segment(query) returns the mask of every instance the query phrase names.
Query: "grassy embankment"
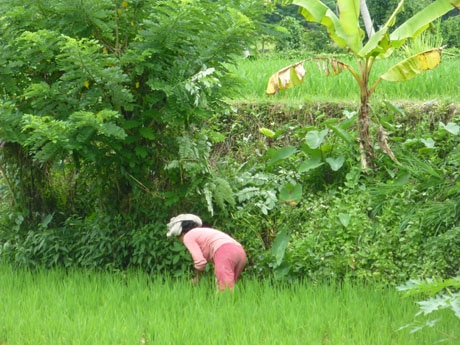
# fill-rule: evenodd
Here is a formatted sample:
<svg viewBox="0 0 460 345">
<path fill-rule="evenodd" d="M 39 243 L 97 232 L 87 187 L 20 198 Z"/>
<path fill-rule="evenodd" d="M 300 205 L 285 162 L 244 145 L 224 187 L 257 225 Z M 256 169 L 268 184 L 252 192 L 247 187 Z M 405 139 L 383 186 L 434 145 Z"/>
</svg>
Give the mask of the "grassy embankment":
<svg viewBox="0 0 460 345">
<path fill-rule="evenodd" d="M 192 286 L 185 280 L 156 279 L 134 272 L 115 274 L 75 271 L 67 273 L 55 270 L 31 273 L 23 270 L 17 271 L 7 266 L 0 266 L 0 345 L 105 344 L 233 344 L 288 344 L 392 345 L 431 344 L 443 337 L 439 332 L 451 333 L 460 327 L 459 320 L 446 312 L 442 325 L 412 334 L 406 329 L 397 331 L 402 326 L 411 322 L 417 310 L 414 300 L 404 298 L 393 288 L 384 288 L 344 285 L 340 287 L 305 283 L 277 286 L 264 282 L 243 279 L 233 293 L 216 294 L 210 276 L 198 286 Z"/>
</svg>

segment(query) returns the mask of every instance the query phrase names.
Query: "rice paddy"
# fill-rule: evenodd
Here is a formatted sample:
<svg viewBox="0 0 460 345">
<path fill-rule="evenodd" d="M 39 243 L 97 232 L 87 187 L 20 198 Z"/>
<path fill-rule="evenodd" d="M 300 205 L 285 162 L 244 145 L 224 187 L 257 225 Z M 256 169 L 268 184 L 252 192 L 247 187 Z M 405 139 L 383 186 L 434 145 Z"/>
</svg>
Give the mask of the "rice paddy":
<svg viewBox="0 0 460 345">
<path fill-rule="evenodd" d="M 298 102 L 325 101 L 334 102 L 338 101 L 359 102 L 360 93 L 358 85 L 349 72 L 345 70 L 337 76 L 326 77 L 319 69 L 316 61 L 308 61 L 304 64 L 306 75 L 302 85 L 281 92 L 274 96 L 269 97 L 264 94 L 271 75 L 280 69 L 301 60 L 306 57 L 290 58 L 275 55 L 252 60 L 241 60 L 234 72 L 244 80 L 241 95 L 241 101 L 260 101 L 264 99 L 271 102 L 284 103 L 288 102 L 293 103 Z M 460 102 L 460 70 L 459 57 L 446 56 L 437 68 L 425 72 L 406 82 L 394 82 L 382 81 L 377 87 L 372 100 L 413 101 L 422 102 Z M 383 61 L 376 61 L 372 70 L 371 85 L 375 79 L 389 68 L 404 59 L 391 58 Z M 348 57 L 337 58 L 355 67 L 355 61 Z"/>
<path fill-rule="evenodd" d="M 244 277 L 233 292 L 216 293 L 211 275 L 207 276 L 198 286 L 193 286 L 185 279 L 152 277 L 140 272 L 103 273 L 78 270 L 71 271 L 53 270 L 32 272 L 7 266 L 0 266 L 0 345 L 107 344 L 302 344 L 379 345 L 390 344 L 417 345 L 432 344 L 444 338 L 443 333 L 450 334 L 460 329 L 460 320 L 449 314 L 442 314 L 443 322 L 435 327 L 411 334 L 410 329 L 398 330 L 413 321 L 417 308 L 414 300 L 404 298 L 393 287 L 357 286 L 350 283 L 339 286 L 327 284 L 314 284 L 307 282 L 283 283 L 272 283 Z"/>
</svg>

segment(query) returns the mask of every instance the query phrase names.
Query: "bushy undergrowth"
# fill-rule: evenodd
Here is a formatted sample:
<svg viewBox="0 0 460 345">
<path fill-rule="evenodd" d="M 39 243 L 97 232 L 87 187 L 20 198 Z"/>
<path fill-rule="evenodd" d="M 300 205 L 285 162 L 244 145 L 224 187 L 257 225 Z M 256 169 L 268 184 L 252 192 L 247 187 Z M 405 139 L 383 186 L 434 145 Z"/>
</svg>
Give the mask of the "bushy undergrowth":
<svg viewBox="0 0 460 345">
<path fill-rule="evenodd" d="M 67 267 L 80 267 L 95 270 L 119 271 L 129 268 L 141 268 L 147 272 L 168 272 L 174 275 L 180 275 L 186 273 L 191 263 L 182 246 L 178 242 L 166 240 L 163 222 L 152 220 L 152 223 L 141 226 L 128 218 L 95 215 L 87 219 L 70 218 L 60 227 L 46 227 L 43 223 L 39 229 L 24 229 L 19 226 L 9 231 L 2 229 L 1 234 L 1 241 L 0 254 L 8 261 L 24 267 Z"/>
<path fill-rule="evenodd" d="M 435 116 L 432 111 L 423 113 L 417 121 L 400 121 L 402 117 L 412 118 L 403 109 L 388 105 L 386 112 L 379 110 L 382 125 L 387 127 L 398 163 L 393 162 L 380 151 L 378 171 L 368 175 L 362 172 L 356 161 L 356 153 L 339 135 L 338 126 L 349 121 L 348 112 L 338 122 L 334 121 L 335 129 L 330 129 L 324 139 L 322 153 L 344 156 L 343 165 L 335 172 L 330 161 L 324 161 L 303 173 L 298 172 L 313 151 L 304 149 L 306 132 L 323 131 L 332 120 L 320 113 L 316 125 L 303 126 L 273 125 L 272 128 L 278 128 L 278 135 L 265 138 L 265 162 L 257 165 L 252 158 L 245 162 L 236 184 L 242 181 L 253 186 L 251 200 L 247 205 L 241 205 L 229 225 L 236 236 L 243 239 L 249 251 L 254 273 L 273 274 L 278 277 L 308 277 L 316 280 L 331 279 L 351 279 L 396 282 L 415 277 L 453 276 L 457 273 L 460 256 L 459 245 L 459 158 L 458 115 L 452 113 L 448 117 L 441 106 Z M 285 183 L 302 184 L 302 199 L 280 202 Z M 267 206 L 269 191 L 275 191 L 279 201 L 267 214 L 260 217 L 262 199 Z M 297 151 L 274 162 L 273 148 L 279 146 L 279 152 L 288 145 L 296 147 Z M 258 120 L 258 114 L 250 109 L 254 122 L 262 127 L 267 124 Z M 261 177 L 267 181 L 260 186 L 256 186 Z M 259 143 L 264 140 L 262 135 L 254 140 Z"/>
<path fill-rule="evenodd" d="M 342 110 L 312 115 L 316 122 L 302 124 L 298 117 L 285 118 L 283 123 L 267 124 L 262 110 L 251 106 L 229 115 L 210 131 L 227 133 L 226 141 L 216 142 L 208 160 L 215 168 L 214 175 L 232 187 L 225 199 L 234 201 L 219 206 L 199 193 L 190 195 L 176 212 L 198 212 L 208 224 L 229 232 L 244 244 L 249 256 L 248 274 L 260 277 L 307 278 L 314 280 L 359 280 L 395 283 L 411 278 L 451 276 L 457 274 L 460 255 L 459 158 L 458 115 L 445 113 L 441 106 L 435 114 L 427 113 L 416 121 L 395 123 L 395 117 L 406 115 L 404 111 L 394 106 L 380 116 L 383 124 L 396 123 L 391 129 L 392 147 L 400 164 L 395 163 L 379 151 L 379 170 L 367 174 L 361 171 L 356 153 L 338 128 L 354 118 L 353 112 Z M 131 214 L 112 216 L 99 211 L 86 218 L 73 217 L 65 220 L 61 226 L 54 226 L 51 215 L 34 228 L 27 227 L 22 215 L 4 208 L 0 234 L 1 256 L 8 261 L 27 266 L 78 266 L 87 268 L 117 270 L 134 267 L 151 272 L 171 272 L 177 275 L 185 273 L 191 262 L 183 247 L 175 241 L 166 239 L 164 225 L 171 215 L 168 203 L 147 205 L 141 198 Z M 307 133 L 327 131 L 318 148 L 322 156 L 316 165 L 301 169 L 316 151 L 308 147 Z M 275 135 L 267 137 L 257 130 L 271 124 Z M 342 165 L 333 165 L 327 158 L 343 157 Z M 296 148 L 285 155 L 286 146 Z M 355 134 L 352 126 L 349 134 L 353 140 Z M 212 217 L 207 201 L 211 204 L 214 213 Z"/>
<path fill-rule="evenodd" d="M 290 279 L 378 281 L 384 283 L 396 283 L 412 278 L 453 276 L 457 273 L 460 258 L 459 155 L 458 116 L 442 107 L 432 112 L 426 111 L 415 120 L 401 109 L 387 104 L 385 110 L 378 109 L 380 120 L 390 134 L 392 147 L 399 162 L 395 163 L 377 149 L 379 169 L 371 173 L 361 171 L 357 154 L 352 144 L 356 134 L 350 122 L 355 116 L 351 110 L 305 111 L 301 117 L 290 114 L 287 118 L 281 109 L 272 111 L 270 119 L 263 107 L 241 106 L 239 111 L 210 122 L 207 131 L 209 142 L 214 141 L 214 148 L 207 158 L 215 181 L 223 180 L 228 188 L 208 187 L 216 193 L 227 193 L 220 206 L 215 203 L 216 197 L 207 198 L 206 193 L 195 192 L 177 207 L 177 195 L 149 205 L 147 196 L 139 199 L 131 214 L 108 215 L 99 210 L 87 218 L 71 217 L 56 227 L 48 216 L 35 229 L 25 226 L 21 215 L 5 208 L 0 232 L 1 256 L 8 261 L 27 266 L 77 266 L 95 269 L 120 270 L 132 267 L 151 272 L 167 272 L 177 275 L 185 273 L 192 262 L 180 243 L 165 238 L 165 224 L 173 212 L 198 212 L 207 223 L 230 233 L 244 244 L 249 256 L 247 274 L 259 277 L 272 277 Z M 187 166 L 181 171 L 187 182 L 192 182 L 203 173 Z M 168 200 L 174 200 L 175 209 L 171 210 Z M 339 129 L 347 127 L 350 138 Z M 314 157 L 316 164 L 304 164 Z M 224 142 L 218 133 L 226 133 Z"/>
</svg>

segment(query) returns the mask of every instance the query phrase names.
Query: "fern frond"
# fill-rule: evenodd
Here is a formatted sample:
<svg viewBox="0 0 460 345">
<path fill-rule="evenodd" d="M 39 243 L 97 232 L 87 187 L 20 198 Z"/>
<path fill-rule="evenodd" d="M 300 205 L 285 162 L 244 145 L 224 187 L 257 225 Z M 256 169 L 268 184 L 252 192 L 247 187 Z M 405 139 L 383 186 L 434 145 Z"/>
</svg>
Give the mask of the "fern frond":
<svg viewBox="0 0 460 345">
<path fill-rule="evenodd" d="M 203 189 L 203 194 L 204 194 L 208 210 L 212 217 L 214 215 L 213 198 L 213 190 L 214 186 L 211 184 L 206 184 Z"/>
<path fill-rule="evenodd" d="M 230 184 L 225 178 L 215 177 L 214 180 L 215 185 L 216 185 L 214 193 L 214 198 L 218 206 L 224 210 L 227 204 L 231 206 L 235 206 L 236 202 L 233 190 Z"/>
<path fill-rule="evenodd" d="M 206 182 L 201 192 L 205 197 L 206 202 L 208 210 L 212 216 L 214 213 L 214 204 L 221 210 L 226 213 L 229 206 L 234 207 L 236 204 L 235 195 L 231 187 L 229 182 L 225 179 L 217 176 L 211 175 L 210 179 Z"/>
</svg>

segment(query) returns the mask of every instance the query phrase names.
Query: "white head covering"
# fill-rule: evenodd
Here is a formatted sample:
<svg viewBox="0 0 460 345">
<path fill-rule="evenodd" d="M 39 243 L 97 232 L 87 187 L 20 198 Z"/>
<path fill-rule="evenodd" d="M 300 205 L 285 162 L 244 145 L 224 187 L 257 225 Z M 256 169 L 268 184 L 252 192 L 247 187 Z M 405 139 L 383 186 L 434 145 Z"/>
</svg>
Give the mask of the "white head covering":
<svg viewBox="0 0 460 345">
<path fill-rule="evenodd" d="M 176 236 L 180 236 L 182 232 L 182 221 L 192 221 L 199 225 L 197 226 L 202 226 L 202 221 L 198 216 L 191 214 L 181 214 L 177 216 L 172 218 L 171 218 L 170 222 L 167 224 L 168 230 L 167 237 Z"/>
</svg>

